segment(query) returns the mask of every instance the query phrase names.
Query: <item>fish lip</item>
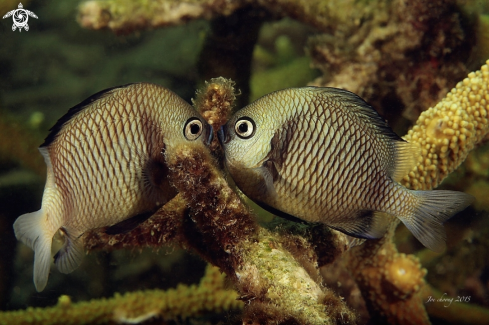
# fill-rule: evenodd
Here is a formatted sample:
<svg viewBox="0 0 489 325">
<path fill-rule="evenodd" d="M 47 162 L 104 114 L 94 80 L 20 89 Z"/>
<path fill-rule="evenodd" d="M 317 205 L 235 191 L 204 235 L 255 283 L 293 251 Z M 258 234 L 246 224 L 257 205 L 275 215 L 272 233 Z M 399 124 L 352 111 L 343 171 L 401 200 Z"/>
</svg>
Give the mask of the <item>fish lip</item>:
<svg viewBox="0 0 489 325">
<path fill-rule="evenodd" d="M 226 144 L 230 141 L 230 137 L 226 137 L 227 132 L 227 126 L 226 124 L 222 126 L 221 127 L 217 133 L 218 135 L 218 139 L 221 145 L 225 145 Z"/>
<path fill-rule="evenodd" d="M 214 136 L 214 133 L 212 125 L 208 124 L 208 138 L 206 140 L 206 144 L 209 145 L 210 145 L 213 140 Z"/>
</svg>

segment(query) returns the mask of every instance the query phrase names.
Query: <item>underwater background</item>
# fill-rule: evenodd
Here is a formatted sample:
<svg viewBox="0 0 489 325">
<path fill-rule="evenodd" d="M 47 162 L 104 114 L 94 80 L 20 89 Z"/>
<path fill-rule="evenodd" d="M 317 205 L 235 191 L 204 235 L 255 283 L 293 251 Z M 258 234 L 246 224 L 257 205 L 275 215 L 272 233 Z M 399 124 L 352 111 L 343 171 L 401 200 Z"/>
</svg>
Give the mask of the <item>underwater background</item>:
<svg viewBox="0 0 489 325">
<path fill-rule="evenodd" d="M 169 88 L 190 103 L 205 82 L 221 76 L 235 81 L 237 109 L 274 90 L 310 85 L 339 87 L 355 92 L 375 107 L 401 137 L 418 121 L 420 113 L 435 105 L 472 71 L 478 70 L 489 58 L 489 1 L 305 1 L 240 0 L 235 2 L 196 0 L 185 3 L 177 1 L 112 0 L 106 1 L 53 0 L 49 2 L 23 1 L 24 8 L 35 13 L 38 18 L 28 18 L 29 30 L 12 31 L 12 18 L 3 18 L 0 24 L 0 324 L 9 323 L 9 311 L 58 305 L 63 310 L 76 303 L 93 300 L 92 305 L 103 305 L 101 298 L 148 289 L 158 289 L 168 294 L 175 307 L 166 316 L 160 311 L 148 312 L 142 316 L 84 321 L 83 314 L 67 317 L 76 323 L 132 323 L 179 324 L 240 324 L 243 305 L 230 280 L 224 284 L 219 272 L 206 270 L 206 263 L 194 249 L 185 250 L 179 244 L 163 245 L 159 248 L 107 249 L 90 251 L 79 269 L 70 274 L 60 274 L 53 265 L 46 290 L 37 293 L 32 282 L 33 251 L 15 239 L 12 224 L 19 215 L 39 209 L 45 182 L 45 164 L 37 148 L 47 135 L 50 127 L 73 106 L 103 89 L 135 82 L 151 82 Z M 463 191 L 474 196 L 477 201 L 445 224 L 448 249 L 440 255 L 427 250 L 400 224 L 393 239 L 400 253 L 413 254 L 426 271 L 425 280 L 442 297 L 429 295 L 421 297 L 432 324 L 488 324 L 489 319 L 489 125 L 485 134 L 461 166 L 448 176 L 438 188 Z M 320 268 L 323 283 L 341 296 L 357 315 L 356 323 L 404 323 L 373 313 L 358 287 L 341 262 Z M 293 227 L 248 202 L 264 228 L 271 229 L 278 223 L 281 230 Z M 201 289 L 211 307 L 192 313 L 191 308 L 204 301 L 184 300 Z M 274 323 L 269 319 L 282 319 L 278 323 L 297 324 L 287 318 L 268 313 L 267 320 L 256 317 L 256 324 Z M 0 16 L 18 7 L 18 1 L 3 0 L 0 4 Z M 206 272 L 220 284 L 204 289 L 201 280 Z M 67 320 L 53 311 L 49 323 L 63 323 Z M 220 292 L 228 300 L 221 304 L 222 298 L 205 290 Z M 187 292 L 179 297 L 180 291 L 165 291 L 172 287 Z"/>
</svg>

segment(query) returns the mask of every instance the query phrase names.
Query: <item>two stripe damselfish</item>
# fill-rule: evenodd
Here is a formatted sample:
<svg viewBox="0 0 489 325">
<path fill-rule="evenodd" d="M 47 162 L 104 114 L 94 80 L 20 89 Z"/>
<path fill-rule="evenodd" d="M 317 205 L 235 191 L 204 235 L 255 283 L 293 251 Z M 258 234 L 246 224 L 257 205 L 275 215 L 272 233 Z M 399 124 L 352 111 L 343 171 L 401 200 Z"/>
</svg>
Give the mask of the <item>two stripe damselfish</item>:
<svg viewBox="0 0 489 325">
<path fill-rule="evenodd" d="M 176 190 L 169 183 L 165 152 L 169 148 L 185 142 L 191 142 L 203 147 L 210 142 L 213 134 L 211 126 L 186 102 L 170 90 L 154 84 L 138 83 L 105 90 L 96 94 L 72 108 L 55 125 L 39 149 L 47 166 L 47 178 L 40 210 L 20 216 L 13 225 L 16 237 L 34 250 L 34 283 L 38 292 L 46 287 L 52 259 L 51 251 L 53 236 L 59 232 L 64 236 L 64 244 L 53 258 L 60 273 L 70 273 L 80 265 L 84 254 L 81 237 L 88 230 L 112 225 L 108 231 L 115 233 L 125 231 L 148 218 L 159 208 L 176 195 Z"/>
<path fill-rule="evenodd" d="M 394 133 L 387 123 L 376 111 L 357 95 L 342 89 L 306 87 L 287 89 L 268 94 L 236 112 L 218 133 L 225 155 L 226 166 L 237 186 L 252 200 L 265 209 L 277 215 L 290 219 L 321 223 L 355 237 L 368 239 L 382 237 L 391 223 L 392 216 L 399 218 L 422 244 L 435 252 L 444 251 L 446 235 L 442 224 L 457 212 L 465 208 L 473 201 L 473 197 L 461 192 L 441 190 L 429 191 L 411 190 L 397 183 L 416 166 L 420 151 L 416 145 L 407 142 Z"/>
</svg>

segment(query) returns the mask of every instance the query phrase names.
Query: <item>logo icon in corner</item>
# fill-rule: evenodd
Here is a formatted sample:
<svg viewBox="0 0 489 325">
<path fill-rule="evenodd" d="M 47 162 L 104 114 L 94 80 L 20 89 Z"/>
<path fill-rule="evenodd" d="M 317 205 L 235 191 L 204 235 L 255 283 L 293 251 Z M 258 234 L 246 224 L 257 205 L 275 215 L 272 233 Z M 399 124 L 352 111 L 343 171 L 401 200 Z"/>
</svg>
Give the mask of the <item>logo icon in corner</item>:
<svg viewBox="0 0 489 325">
<path fill-rule="evenodd" d="M 38 17 L 31 11 L 24 9 L 22 3 L 19 3 L 18 8 L 9 12 L 3 16 L 3 19 L 7 18 L 11 16 L 13 17 L 13 21 L 12 30 L 15 31 L 18 27 L 18 29 L 20 33 L 23 27 L 27 32 L 29 29 L 29 27 L 27 23 L 28 21 L 28 17 L 30 16 L 37 19 Z"/>
</svg>

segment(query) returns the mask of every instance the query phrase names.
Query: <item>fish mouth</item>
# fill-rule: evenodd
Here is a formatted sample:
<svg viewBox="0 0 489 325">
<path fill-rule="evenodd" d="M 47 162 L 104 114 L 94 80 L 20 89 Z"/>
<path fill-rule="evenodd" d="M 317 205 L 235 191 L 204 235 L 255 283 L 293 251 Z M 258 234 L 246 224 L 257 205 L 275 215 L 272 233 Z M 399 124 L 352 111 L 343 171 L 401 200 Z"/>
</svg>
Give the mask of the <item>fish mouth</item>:
<svg viewBox="0 0 489 325">
<path fill-rule="evenodd" d="M 221 145 L 225 145 L 226 144 L 230 141 L 230 137 L 228 137 L 226 136 L 227 132 L 227 124 L 226 124 L 222 126 L 221 127 L 218 132 L 218 139 Z"/>
<path fill-rule="evenodd" d="M 208 131 L 207 129 L 208 134 L 207 141 L 206 140 L 206 145 L 210 145 L 214 137 L 214 133 L 212 125 L 208 124 Z"/>
</svg>

